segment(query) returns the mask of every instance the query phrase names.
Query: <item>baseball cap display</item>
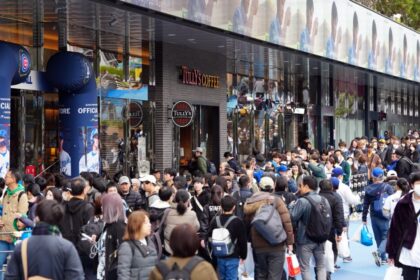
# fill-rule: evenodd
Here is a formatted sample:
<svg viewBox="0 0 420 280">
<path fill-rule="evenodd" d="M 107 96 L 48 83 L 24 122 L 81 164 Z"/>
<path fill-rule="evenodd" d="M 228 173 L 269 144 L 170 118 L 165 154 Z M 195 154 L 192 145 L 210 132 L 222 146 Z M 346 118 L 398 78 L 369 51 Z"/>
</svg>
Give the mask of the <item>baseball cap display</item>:
<svg viewBox="0 0 420 280">
<path fill-rule="evenodd" d="M 266 177 L 262 177 L 259 183 L 261 190 L 270 190 L 274 189 L 274 182 L 272 178 L 270 177 L 264 176 Z"/>
<path fill-rule="evenodd" d="M 151 175 L 147 175 L 145 176 L 140 178 L 140 181 L 143 182 L 148 182 L 146 181 L 153 183 L 151 184 L 156 184 L 156 180 L 155 176 Z"/>
<path fill-rule="evenodd" d="M 119 185 L 123 184 L 127 183 L 125 184 L 130 184 L 130 179 L 126 176 L 121 176 L 119 179 L 118 183 Z"/>
</svg>

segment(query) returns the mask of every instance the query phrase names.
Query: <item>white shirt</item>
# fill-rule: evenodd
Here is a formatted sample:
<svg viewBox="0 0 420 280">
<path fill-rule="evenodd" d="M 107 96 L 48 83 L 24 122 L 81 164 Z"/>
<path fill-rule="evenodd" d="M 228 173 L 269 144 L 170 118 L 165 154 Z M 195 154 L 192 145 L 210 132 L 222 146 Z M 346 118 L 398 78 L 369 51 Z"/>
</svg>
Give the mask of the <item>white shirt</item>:
<svg viewBox="0 0 420 280">
<path fill-rule="evenodd" d="M 60 163 L 60 169 L 61 173 L 67 176 L 71 176 L 71 159 L 69 155 L 66 151 L 62 150 L 61 150 L 59 155 Z"/>
<path fill-rule="evenodd" d="M 404 247 L 402 248 L 399 260 L 399 262 L 407 266 L 416 267 L 416 268 L 420 268 L 420 215 L 417 219 L 417 229 L 416 236 L 412 249 L 410 250 Z M 419 200 L 415 200 L 413 195 L 413 202 L 416 214 L 419 211 L 420 207 L 420 202 Z"/>
<path fill-rule="evenodd" d="M 350 187 L 345 184 L 341 182 L 340 183 L 337 192 L 341 197 L 343 201 L 343 210 L 345 219 L 347 219 L 350 213 L 350 209 L 349 209 L 351 205 L 356 205 L 360 203 L 360 197 L 352 193 Z"/>
<path fill-rule="evenodd" d="M 400 189 L 393 194 L 387 197 L 384 204 L 383 208 L 385 213 L 384 214 L 390 218 L 392 217 L 396 206 L 398 202 L 401 198 L 402 192 Z M 389 212 L 389 216 L 388 214 Z"/>
<path fill-rule="evenodd" d="M 86 161 L 85 159 L 85 155 L 82 156 L 79 162 L 79 173 L 84 172 L 94 172 L 99 173 L 99 160 L 100 162 L 99 155 L 99 151 L 96 152 L 92 151 L 86 154 Z"/>
<path fill-rule="evenodd" d="M 0 152 L 0 177 L 4 178 L 9 169 L 10 158 L 10 154 L 8 149 L 4 154 L 1 154 Z"/>
</svg>

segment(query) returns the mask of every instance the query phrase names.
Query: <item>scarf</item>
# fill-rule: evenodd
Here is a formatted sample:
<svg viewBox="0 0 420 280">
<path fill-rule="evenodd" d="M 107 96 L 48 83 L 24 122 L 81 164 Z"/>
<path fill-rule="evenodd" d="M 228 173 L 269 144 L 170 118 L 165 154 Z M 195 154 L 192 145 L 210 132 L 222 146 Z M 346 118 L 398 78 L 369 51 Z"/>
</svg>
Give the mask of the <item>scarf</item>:
<svg viewBox="0 0 420 280">
<path fill-rule="evenodd" d="M 12 196 L 17 193 L 23 191 L 25 191 L 25 188 L 20 184 L 18 184 L 18 187 L 16 189 L 12 190 L 11 191 L 8 187 L 6 191 L 8 196 Z"/>
<path fill-rule="evenodd" d="M 61 233 L 57 225 L 51 225 L 44 222 L 39 222 L 35 227 L 32 232 L 32 235 L 50 235 L 61 236 Z"/>
</svg>

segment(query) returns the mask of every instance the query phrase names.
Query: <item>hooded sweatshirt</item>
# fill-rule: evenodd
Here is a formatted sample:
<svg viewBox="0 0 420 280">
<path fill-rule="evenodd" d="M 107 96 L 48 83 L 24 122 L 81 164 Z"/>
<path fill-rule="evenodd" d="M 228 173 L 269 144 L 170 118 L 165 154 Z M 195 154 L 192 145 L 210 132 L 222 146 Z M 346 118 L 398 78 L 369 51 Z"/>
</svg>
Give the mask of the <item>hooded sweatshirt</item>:
<svg viewBox="0 0 420 280">
<path fill-rule="evenodd" d="M 87 224 L 90 219 L 94 216 L 94 209 L 92 205 L 84 200 L 74 197 L 64 204 L 65 213 L 63 218 L 59 226 L 61 232 L 63 237 L 64 238 L 72 242 L 75 246 L 79 240 L 79 233 L 82 226 Z"/>
</svg>

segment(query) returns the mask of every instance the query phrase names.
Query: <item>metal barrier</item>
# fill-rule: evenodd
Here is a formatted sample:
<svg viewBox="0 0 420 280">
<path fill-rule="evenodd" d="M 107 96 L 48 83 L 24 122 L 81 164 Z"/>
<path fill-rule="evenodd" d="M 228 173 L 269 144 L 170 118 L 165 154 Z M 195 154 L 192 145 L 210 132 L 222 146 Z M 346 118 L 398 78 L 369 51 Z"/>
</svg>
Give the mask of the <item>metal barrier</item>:
<svg viewBox="0 0 420 280">
<path fill-rule="evenodd" d="M 33 232 L 31 231 L 14 231 L 12 232 L 0 232 L 0 236 L 3 235 L 10 235 L 15 237 L 16 241 L 20 241 L 21 240 L 21 236 L 25 233 Z M 7 270 L 7 265 L 10 260 L 11 253 L 15 252 L 13 251 L 15 250 L 7 250 L 1 251 L 0 249 L 0 253 L 4 253 L 8 254 L 7 258 L 6 259 L 6 263 L 2 265 L 1 273 L 2 271 L 3 275 Z M 14 235 L 18 232 L 21 233 L 20 236 L 18 236 Z"/>
</svg>

